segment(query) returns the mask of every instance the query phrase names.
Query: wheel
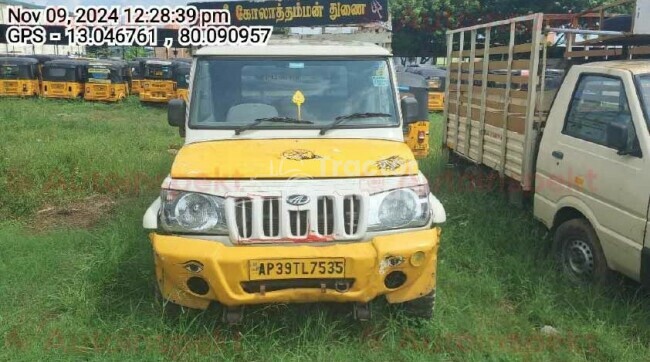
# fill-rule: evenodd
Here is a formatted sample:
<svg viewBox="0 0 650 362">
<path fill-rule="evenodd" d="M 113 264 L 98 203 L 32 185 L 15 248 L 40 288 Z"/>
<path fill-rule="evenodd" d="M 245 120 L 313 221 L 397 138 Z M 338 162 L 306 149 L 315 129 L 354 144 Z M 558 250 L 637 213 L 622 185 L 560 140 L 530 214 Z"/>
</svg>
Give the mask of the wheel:
<svg viewBox="0 0 650 362">
<path fill-rule="evenodd" d="M 157 305 L 161 307 L 165 316 L 172 317 L 176 317 L 180 315 L 185 311 L 184 307 L 169 300 L 163 297 L 158 282 L 154 280 L 155 285 L 154 290 L 155 301 Z"/>
<path fill-rule="evenodd" d="M 428 320 L 432 318 L 435 306 L 436 293 L 434 288 L 434 290 L 426 295 L 416 299 L 399 304 L 400 309 L 404 312 L 405 315 L 415 318 L 424 320 Z"/>
<path fill-rule="evenodd" d="M 586 219 L 572 219 L 561 224 L 557 229 L 555 233 L 555 240 L 556 252 L 563 272 L 574 282 L 580 284 L 594 282 L 599 284 L 603 284 L 611 280 L 613 272 L 608 268 L 607 263 L 598 238 L 594 229 Z"/>
</svg>

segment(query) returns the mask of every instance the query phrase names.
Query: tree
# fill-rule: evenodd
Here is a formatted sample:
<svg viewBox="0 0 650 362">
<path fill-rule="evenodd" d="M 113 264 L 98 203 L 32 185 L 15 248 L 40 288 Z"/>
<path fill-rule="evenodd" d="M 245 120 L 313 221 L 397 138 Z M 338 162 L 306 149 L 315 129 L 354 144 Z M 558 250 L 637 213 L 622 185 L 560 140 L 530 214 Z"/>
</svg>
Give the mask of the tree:
<svg viewBox="0 0 650 362">
<path fill-rule="evenodd" d="M 393 49 L 395 54 L 399 56 L 428 56 L 439 57 L 445 55 L 446 42 L 445 35 L 446 30 L 509 18 L 516 16 L 538 12 L 553 13 L 566 13 L 577 12 L 596 6 L 605 1 L 601 0 L 569 0 L 565 1 L 551 0 L 538 0 L 534 1 L 526 0 L 391 0 L 390 8 L 393 24 Z"/>
</svg>

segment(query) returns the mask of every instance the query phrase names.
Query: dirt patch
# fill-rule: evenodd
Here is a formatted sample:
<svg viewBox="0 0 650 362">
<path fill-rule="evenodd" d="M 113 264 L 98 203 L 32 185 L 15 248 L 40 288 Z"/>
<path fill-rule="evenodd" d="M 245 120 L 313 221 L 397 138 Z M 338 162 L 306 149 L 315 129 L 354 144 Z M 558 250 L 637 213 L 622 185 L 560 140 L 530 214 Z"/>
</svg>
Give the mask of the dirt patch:
<svg viewBox="0 0 650 362">
<path fill-rule="evenodd" d="M 110 197 L 103 195 L 94 195 L 77 202 L 62 206 L 57 206 L 47 205 L 37 212 L 30 223 L 30 229 L 40 232 L 63 228 L 69 228 L 86 229 L 91 228 L 104 219 L 111 213 L 114 208 L 116 203 Z"/>
</svg>

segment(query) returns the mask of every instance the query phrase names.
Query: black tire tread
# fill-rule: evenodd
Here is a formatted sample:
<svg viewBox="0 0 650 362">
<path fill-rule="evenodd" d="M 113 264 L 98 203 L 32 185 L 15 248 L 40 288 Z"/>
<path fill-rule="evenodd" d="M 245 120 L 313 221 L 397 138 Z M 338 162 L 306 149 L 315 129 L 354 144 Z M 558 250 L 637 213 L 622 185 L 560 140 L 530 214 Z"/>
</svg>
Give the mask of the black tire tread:
<svg viewBox="0 0 650 362">
<path fill-rule="evenodd" d="M 563 267 L 562 259 L 562 254 L 564 246 L 563 244 L 565 240 L 573 235 L 582 235 L 587 243 L 591 244 L 595 260 L 594 273 L 592 281 L 598 284 L 604 285 L 609 283 L 612 279 L 614 272 L 609 268 L 601 245 L 598 237 L 595 231 L 587 219 L 581 218 L 577 218 L 566 221 L 557 227 L 554 238 L 554 242 L 556 253 L 561 266 Z M 576 281 L 574 277 L 572 281 Z"/>
<path fill-rule="evenodd" d="M 428 294 L 416 299 L 402 303 L 400 305 L 405 315 L 416 318 L 421 319 L 431 319 L 434 313 L 436 294 L 434 290 Z"/>
</svg>

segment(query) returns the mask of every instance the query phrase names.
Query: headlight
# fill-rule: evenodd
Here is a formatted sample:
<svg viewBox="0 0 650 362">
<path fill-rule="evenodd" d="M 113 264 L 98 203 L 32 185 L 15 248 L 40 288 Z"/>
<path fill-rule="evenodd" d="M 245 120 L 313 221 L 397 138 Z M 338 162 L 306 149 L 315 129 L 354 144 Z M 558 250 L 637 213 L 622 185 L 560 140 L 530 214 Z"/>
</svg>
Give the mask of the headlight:
<svg viewBox="0 0 650 362">
<path fill-rule="evenodd" d="M 372 195 L 370 199 L 369 231 L 380 231 L 404 228 L 413 228 L 425 226 L 430 221 L 431 215 L 429 204 L 429 190 L 427 185 L 423 185 L 415 187 L 399 189 Z"/>
<path fill-rule="evenodd" d="M 227 229 L 225 215 L 224 199 L 220 197 L 198 193 L 170 190 L 163 190 L 161 195 L 162 203 L 160 218 L 162 227 L 165 231 L 213 234 L 227 234 Z"/>
</svg>

